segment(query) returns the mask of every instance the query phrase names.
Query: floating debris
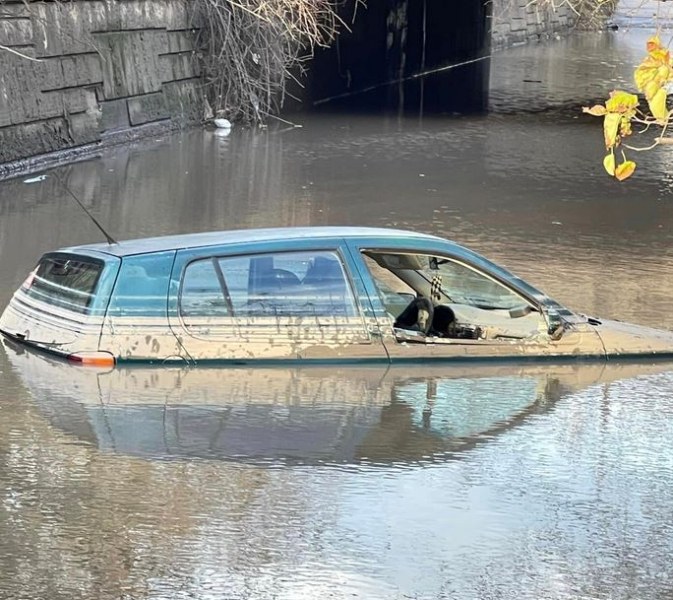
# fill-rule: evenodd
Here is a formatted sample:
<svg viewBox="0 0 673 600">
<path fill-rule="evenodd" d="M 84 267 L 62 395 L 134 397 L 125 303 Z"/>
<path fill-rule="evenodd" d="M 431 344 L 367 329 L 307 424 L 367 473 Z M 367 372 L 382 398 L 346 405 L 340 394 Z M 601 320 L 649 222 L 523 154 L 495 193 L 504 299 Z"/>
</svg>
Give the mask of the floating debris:
<svg viewBox="0 0 673 600">
<path fill-rule="evenodd" d="M 47 179 L 47 175 L 43 174 L 35 177 L 29 178 L 23 181 L 24 184 L 30 184 L 39 182 L 43 181 Z"/>
</svg>

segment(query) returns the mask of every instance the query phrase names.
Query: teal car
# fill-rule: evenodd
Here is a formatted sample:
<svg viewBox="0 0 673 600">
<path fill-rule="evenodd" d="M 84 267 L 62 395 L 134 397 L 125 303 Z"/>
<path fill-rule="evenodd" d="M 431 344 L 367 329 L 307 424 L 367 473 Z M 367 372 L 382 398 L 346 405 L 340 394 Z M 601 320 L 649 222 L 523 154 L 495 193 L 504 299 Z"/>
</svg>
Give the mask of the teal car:
<svg viewBox="0 0 673 600">
<path fill-rule="evenodd" d="M 107 365 L 124 362 L 183 363 L 368 362 L 552 359 L 673 358 L 673 333 L 581 315 L 566 308 L 511 273 L 465 247 L 431 235 L 391 229 L 340 227 L 305 227 L 212 232 L 71 247 L 45 254 L 13 297 L 0 318 L 0 332 L 14 340 L 83 364 Z"/>
</svg>

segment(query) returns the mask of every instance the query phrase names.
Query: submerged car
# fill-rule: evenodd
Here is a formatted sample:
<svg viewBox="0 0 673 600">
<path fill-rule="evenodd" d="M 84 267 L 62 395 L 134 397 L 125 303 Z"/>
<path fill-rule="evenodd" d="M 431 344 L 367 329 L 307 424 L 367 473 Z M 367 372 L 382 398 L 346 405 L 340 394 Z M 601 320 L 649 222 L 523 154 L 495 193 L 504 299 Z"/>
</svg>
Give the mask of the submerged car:
<svg viewBox="0 0 673 600">
<path fill-rule="evenodd" d="M 81 363 L 105 365 L 129 361 L 194 363 L 213 361 L 240 363 L 287 361 L 389 362 L 488 359 L 591 359 L 673 357 L 673 333 L 618 322 L 592 318 L 572 312 L 522 280 L 474 252 L 452 242 L 430 235 L 390 229 L 339 227 L 308 227 L 212 232 L 73 247 L 45 254 L 17 292 L 0 318 L 0 331 L 10 338 Z"/>
</svg>

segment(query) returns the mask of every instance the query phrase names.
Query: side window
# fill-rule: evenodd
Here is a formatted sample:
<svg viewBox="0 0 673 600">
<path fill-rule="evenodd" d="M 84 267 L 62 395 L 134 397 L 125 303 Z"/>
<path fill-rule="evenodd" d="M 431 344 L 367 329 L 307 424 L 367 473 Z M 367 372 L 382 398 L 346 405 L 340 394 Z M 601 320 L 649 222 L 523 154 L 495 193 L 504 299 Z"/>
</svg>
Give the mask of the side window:
<svg viewBox="0 0 673 600">
<path fill-rule="evenodd" d="M 370 273 L 375 284 L 381 300 L 387 312 L 396 318 L 416 296 L 416 291 L 412 288 L 391 271 L 378 264 L 374 259 L 366 254 L 362 254 L 363 259 Z"/>
<path fill-rule="evenodd" d="M 335 252 L 321 251 L 308 251 L 202 259 L 189 264 L 184 273 L 180 302 L 180 312 L 188 327 L 190 318 L 229 316 L 239 317 L 260 316 L 353 316 L 357 314 L 355 300 L 341 261 Z"/>
<path fill-rule="evenodd" d="M 167 312 L 167 300 L 169 280 L 175 254 L 174 250 L 161 253 L 124 257 L 108 309 L 108 315 L 115 317 L 135 316 L 140 317 L 152 316 L 150 317 L 165 316 Z"/>
<path fill-rule="evenodd" d="M 222 274 L 218 272 L 219 266 L 216 259 L 210 259 L 195 262 L 190 265 L 185 273 L 182 286 L 181 307 L 182 314 L 193 317 L 206 316 L 233 316 L 229 303 L 220 282 Z"/>
</svg>

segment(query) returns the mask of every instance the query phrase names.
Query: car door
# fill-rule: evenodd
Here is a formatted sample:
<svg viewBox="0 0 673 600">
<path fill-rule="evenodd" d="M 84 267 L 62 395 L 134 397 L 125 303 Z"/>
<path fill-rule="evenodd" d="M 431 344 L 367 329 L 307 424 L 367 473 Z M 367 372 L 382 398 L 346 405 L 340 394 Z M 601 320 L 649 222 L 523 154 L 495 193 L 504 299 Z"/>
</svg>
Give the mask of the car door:
<svg viewBox="0 0 673 600">
<path fill-rule="evenodd" d="M 383 245 L 377 240 L 362 241 L 349 244 L 353 259 L 357 264 L 371 298 L 382 339 L 392 361 L 444 359 L 515 359 L 580 356 L 604 357 L 604 348 L 593 327 L 569 313 L 568 320 L 555 322 L 544 305 L 523 286 L 517 286 L 515 278 L 503 270 L 489 269 L 487 261 L 452 244 L 420 242 L 418 246 L 402 243 Z M 435 323 L 444 321 L 442 332 L 432 328 L 425 334 L 418 324 L 399 325 L 406 309 L 420 296 L 431 300 Z"/>
<path fill-rule="evenodd" d="M 363 360 L 389 360 L 380 338 L 372 334 L 377 332 L 375 318 L 358 272 L 353 270 L 350 257 L 339 240 L 321 240 L 318 244 L 310 240 L 297 240 L 290 246 L 287 242 L 251 244 L 179 251 L 174 266 L 169 304 L 169 317 L 172 329 L 193 361 L 209 360 L 243 362 L 286 360 L 358 361 Z"/>
</svg>

